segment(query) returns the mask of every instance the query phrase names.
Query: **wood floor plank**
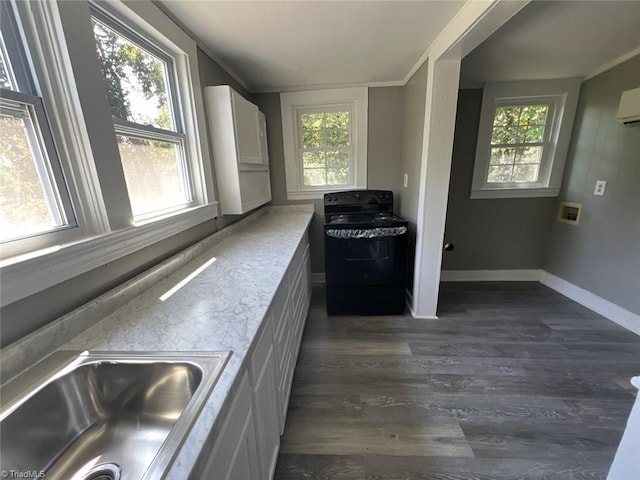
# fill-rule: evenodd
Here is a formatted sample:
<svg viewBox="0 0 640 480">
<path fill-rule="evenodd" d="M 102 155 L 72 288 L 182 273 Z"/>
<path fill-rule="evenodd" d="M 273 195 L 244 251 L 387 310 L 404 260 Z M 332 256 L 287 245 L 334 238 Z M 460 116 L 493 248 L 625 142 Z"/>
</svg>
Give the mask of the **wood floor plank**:
<svg viewBox="0 0 640 480">
<path fill-rule="evenodd" d="M 481 458 L 423 457 L 360 455 L 285 455 L 280 455 L 275 478 L 282 480 L 298 480 L 302 479 L 325 480 L 511 480 L 604 480 L 607 472 L 598 462 L 583 460 L 577 465 L 570 467 L 559 461 L 488 459 Z"/>
<path fill-rule="evenodd" d="M 438 456 L 473 457 L 472 452 L 459 425 L 455 422 L 394 422 L 387 419 L 382 422 L 367 418 L 336 417 L 329 415 L 315 415 L 311 417 L 306 411 L 296 410 L 290 412 L 280 448 L 281 453 L 300 454 L 348 455 L 362 453 L 382 455 L 417 456 L 429 457 Z"/>
<path fill-rule="evenodd" d="M 307 351 L 321 352 L 326 355 L 348 353 L 352 355 L 366 355 L 370 354 L 387 355 L 396 355 L 411 354 L 411 351 L 406 341 L 398 339 L 388 338 L 352 338 L 333 337 L 327 338 L 312 339 L 303 343 L 300 350 Z"/>
<path fill-rule="evenodd" d="M 298 393 L 308 394 L 329 393 L 338 394 L 350 388 L 361 393 L 379 392 L 392 394 L 398 391 L 427 395 L 431 393 L 456 393 L 470 395 L 503 394 L 536 395 L 547 397 L 570 398 L 576 397 L 627 398 L 632 401 L 633 397 L 631 392 L 621 388 L 615 381 L 606 379 L 564 378 L 539 376 L 539 378 L 515 376 L 491 376 L 436 374 L 422 375 L 412 375 L 401 372 L 382 376 L 379 372 L 353 374 L 349 372 L 305 372 L 305 375 L 295 376 L 294 385 Z"/>
<path fill-rule="evenodd" d="M 635 397 L 628 378 L 640 373 L 640 337 L 536 282 L 480 282 L 442 284 L 438 320 L 421 320 L 403 316 L 326 316 L 323 289 L 314 289 L 310 312 L 298 359 L 275 479 L 416 480 L 605 479 Z"/>
<path fill-rule="evenodd" d="M 358 372 L 380 374 L 381 379 L 386 375 L 394 375 L 399 371 L 409 374 L 417 375 L 432 374 L 455 374 L 472 375 L 476 374 L 495 375 L 526 375 L 525 368 L 530 366 L 514 359 L 482 357 L 452 357 L 409 355 L 334 355 L 329 358 L 325 355 L 308 353 L 299 356 L 297 367 L 301 376 L 308 372 L 331 372 L 340 371 L 351 372 L 355 376 Z"/>
</svg>

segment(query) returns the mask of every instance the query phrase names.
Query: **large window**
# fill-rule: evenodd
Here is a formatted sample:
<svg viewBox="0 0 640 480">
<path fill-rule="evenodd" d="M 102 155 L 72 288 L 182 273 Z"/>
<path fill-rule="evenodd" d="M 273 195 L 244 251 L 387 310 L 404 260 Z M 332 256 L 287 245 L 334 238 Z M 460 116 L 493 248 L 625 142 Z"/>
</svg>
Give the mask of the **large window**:
<svg viewBox="0 0 640 480">
<path fill-rule="evenodd" d="M 0 9 L 1 32 L 0 37 L 0 241 L 3 245 L 3 252 L 19 253 L 33 246 L 46 246 L 52 234 L 76 226 L 76 220 L 40 93 L 37 87 L 37 81 L 31 68 L 27 45 L 20 32 L 15 14 L 10 2 L 2 2 Z"/>
<path fill-rule="evenodd" d="M 303 178 L 303 186 L 307 187 L 322 186 L 341 186 L 350 184 L 350 176 L 353 157 L 353 150 L 351 140 L 351 113 L 348 107 L 337 107 L 326 111 L 318 111 L 314 110 L 298 112 L 298 142 L 299 154 L 302 158 Z"/>
<path fill-rule="evenodd" d="M 327 192 L 357 188 L 366 188 L 367 128 L 368 92 L 366 88 L 344 89 L 283 93 L 281 99 L 285 153 L 287 192 L 289 199 L 302 199 L 319 198 Z"/>
<path fill-rule="evenodd" d="M 150 1 L 123 2 L 119 1 L 29 2 L 2 0 L 0 18 L 0 275 L 3 306 L 108 263 L 214 218 L 218 213 L 213 186 L 212 169 L 204 127 L 205 121 L 195 42 Z"/>
<path fill-rule="evenodd" d="M 502 105 L 496 108 L 493 121 L 489 167 L 487 174 L 487 183 L 494 184 L 505 184 L 524 182 L 537 182 L 540 175 L 540 170 L 544 151 L 548 143 L 549 125 L 553 117 L 553 109 L 551 104 L 534 104 L 532 105 Z"/>
<path fill-rule="evenodd" d="M 471 198 L 494 198 L 552 196 L 558 196 L 576 106 L 580 81 L 573 80 L 518 82 L 499 84 L 490 84 L 485 87 L 479 128 Z"/>
<path fill-rule="evenodd" d="M 113 121 L 133 215 L 136 220 L 189 206 L 193 200 L 193 190 L 185 148 L 183 124 L 177 92 L 174 59 L 127 27 L 95 8 L 92 12 L 93 30 Z"/>
</svg>

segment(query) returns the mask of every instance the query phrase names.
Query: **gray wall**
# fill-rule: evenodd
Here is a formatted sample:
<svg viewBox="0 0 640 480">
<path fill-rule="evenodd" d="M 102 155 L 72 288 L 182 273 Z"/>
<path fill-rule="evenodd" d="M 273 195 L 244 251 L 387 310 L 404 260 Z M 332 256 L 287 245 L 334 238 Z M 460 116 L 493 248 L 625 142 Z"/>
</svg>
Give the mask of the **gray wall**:
<svg viewBox="0 0 640 480">
<path fill-rule="evenodd" d="M 442 270 L 540 269 L 543 265 L 550 228 L 556 210 L 556 198 L 470 199 L 470 195 L 482 98 L 482 88 L 459 91 L 445 233 L 445 240 L 455 244 L 455 251 L 444 252 Z"/>
<path fill-rule="evenodd" d="M 416 228 L 420 182 L 420 170 L 422 155 L 427 78 L 427 61 L 416 72 L 403 88 L 402 103 L 402 113 L 401 158 L 398 184 L 402 186 L 403 174 L 408 174 L 408 181 L 407 188 L 401 188 L 400 203 L 398 213 L 409 221 L 409 269 L 408 288 L 412 291 L 414 267 Z"/>
<path fill-rule="evenodd" d="M 544 266 L 545 270 L 635 313 L 640 315 L 640 126 L 624 127 L 617 124 L 615 118 L 620 97 L 622 91 L 640 86 L 640 55 L 583 83 L 559 201 L 579 202 L 584 205 L 579 226 L 575 226 L 553 222 L 548 247 L 548 253 Z M 601 197 L 593 195 L 596 180 L 608 181 L 605 196 Z"/>
<path fill-rule="evenodd" d="M 399 175 L 397 168 L 399 161 L 399 144 L 402 130 L 401 103 L 402 87 L 369 88 L 368 143 L 367 175 L 368 188 L 388 189 L 398 193 Z M 312 273 L 324 273 L 323 224 L 323 200 L 287 200 L 280 97 L 279 93 L 253 94 L 253 101 L 266 116 L 272 193 L 272 205 L 297 204 L 314 204 L 316 213 L 310 227 L 310 248 Z"/>
<path fill-rule="evenodd" d="M 139 251 L 59 284 L 6 306 L 0 310 L 0 345 L 4 346 L 50 322 L 158 263 L 229 224 L 238 220 L 242 216 L 225 216 L 199 225 L 179 234 L 159 242 Z M 231 83 L 241 93 L 246 96 L 247 92 L 230 77 L 227 73 L 205 54 L 199 50 L 198 59 L 202 87 L 206 86 Z"/>
<path fill-rule="evenodd" d="M 402 175 L 399 168 L 401 161 L 401 146 L 403 115 L 403 87 L 389 87 L 385 88 L 369 88 L 368 147 L 367 189 L 393 190 L 394 194 L 394 205 L 396 212 L 399 212 L 403 193 L 400 188 Z"/>
</svg>

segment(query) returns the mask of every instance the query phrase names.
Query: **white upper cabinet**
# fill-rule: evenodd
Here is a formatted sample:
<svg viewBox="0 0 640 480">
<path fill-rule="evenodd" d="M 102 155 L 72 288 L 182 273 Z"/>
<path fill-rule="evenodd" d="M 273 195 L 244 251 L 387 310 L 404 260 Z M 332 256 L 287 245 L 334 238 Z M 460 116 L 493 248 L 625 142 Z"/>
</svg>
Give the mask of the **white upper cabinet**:
<svg viewBox="0 0 640 480">
<path fill-rule="evenodd" d="M 237 149 L 238 163 L 263 164 L 262 149 L 260 112 L 258 108 L 228 87 L 227 88 L 230 92 L 230 98 L 232 107 L 235 126 L 235 132 Z M 224 96 L 226 102 L 226 92 L 222 91 Z"/>
<path fill-rule="evenodd" d="M 266 122 L 264 114 L 253 104 L 226 85 L 205 87 L 205 92 L 213 155 L 222 212 L 226 214 L 242 214 L 270 201 L 271 195 L 266 132 Z"/>
</svg>

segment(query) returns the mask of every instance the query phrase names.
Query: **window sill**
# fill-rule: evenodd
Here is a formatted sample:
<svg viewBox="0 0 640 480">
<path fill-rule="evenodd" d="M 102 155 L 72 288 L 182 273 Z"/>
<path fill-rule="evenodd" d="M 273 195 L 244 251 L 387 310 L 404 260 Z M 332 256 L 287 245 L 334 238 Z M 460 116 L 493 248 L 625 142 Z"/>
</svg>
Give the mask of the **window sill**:
<svg viewBox="0 0 640 480">
<path fill-rule="evenodd" d="M 508 198 L 524 198 L 547 197 L 556 197 L 559 195 L 560 187 L 550 188 L 540 187 L 542 188 L 506 188 L 494 189 L 472 190 L 470 197 L 472 199 L 485 199 Z"/>
<path fill-rule="evenodd" d="M 1 284 L 2 294 L 0 302 L 4 306 L 133 253 L 211 219 L 218 215 L 218 202 L 204 206 L 196 207 L 187 211 L 165 216 L 155 221 L 76 242 L 40 250 L 31 254 L 8 259 L 0 263 Z"/>
</svg>

